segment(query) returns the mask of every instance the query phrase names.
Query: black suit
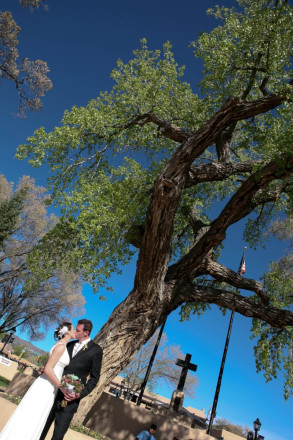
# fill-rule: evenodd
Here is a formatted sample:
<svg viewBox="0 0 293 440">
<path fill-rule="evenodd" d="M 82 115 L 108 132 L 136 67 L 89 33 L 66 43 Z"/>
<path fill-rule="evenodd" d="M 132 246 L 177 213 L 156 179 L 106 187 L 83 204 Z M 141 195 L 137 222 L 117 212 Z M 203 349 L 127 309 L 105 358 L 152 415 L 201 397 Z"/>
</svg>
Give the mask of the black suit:
<svg viewBox="0 0 293 440">
<path fill-rule="evenodd" d="M 72 341 L 67 344 L 67 348 L 70 358 L 70 362 L 64 370 L 64 374 L 74 374 L 79 377 L 85 386 L 80 395 L 80 398 L 69 402 L 65 408 L 61 408 L 60 404 L 64 397 L 63 393 L 59 390 L 43 431 L 39 440 L 44 440 L 51 425 L 55 418 L 55 426 L 52 440 L 62 440 L 69 426 L 75 412 L 77 411 L 80 400 L 89 394 L 95 387 L 99 379 L 102 361 L 102 356 L 103 352 L 100 346 L 91 341 L 90 341 L 72 358 L 73 347 L 77 341 Z M 87 382 L 87 378 L 90 373 L 90 378 Z"/>
</svg>

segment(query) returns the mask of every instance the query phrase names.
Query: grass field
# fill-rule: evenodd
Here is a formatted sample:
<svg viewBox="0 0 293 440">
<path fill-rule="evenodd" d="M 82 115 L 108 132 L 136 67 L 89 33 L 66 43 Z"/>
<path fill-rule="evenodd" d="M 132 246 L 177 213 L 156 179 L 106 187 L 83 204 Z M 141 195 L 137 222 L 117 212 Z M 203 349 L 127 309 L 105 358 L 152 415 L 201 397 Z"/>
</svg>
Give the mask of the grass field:
<svg viewBox="0 0 293 440">
<path fill-rule="evenodd" d="M 0 386 L 5 387 L 7 387 L 9 385 L 10 381 L 1 376 L 0 377 Z"/>
</svg>

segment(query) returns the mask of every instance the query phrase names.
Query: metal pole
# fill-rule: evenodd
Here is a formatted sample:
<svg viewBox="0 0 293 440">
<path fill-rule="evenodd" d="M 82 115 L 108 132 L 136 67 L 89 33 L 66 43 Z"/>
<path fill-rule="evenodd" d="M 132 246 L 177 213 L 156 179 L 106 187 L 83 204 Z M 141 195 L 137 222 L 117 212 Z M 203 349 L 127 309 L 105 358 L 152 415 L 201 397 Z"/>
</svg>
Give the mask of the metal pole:
<svg viewBox="0 0 293 440">
<path fill-rule="evenodd" d="M 223 354 L 222 359 L 217 385 L 213 403 L 211 414 L 207 431 L 207 434 L 210 434 L 213 422 L 213 420 L 216 414 L 216 411 L 219 393 L 220 391 L 222 378 L 225 362 L 230 337 L 233 320 L 234 314 L 234 309 L 231 313 L 231 314 L 226 340 Z"/>
<path fill-rule="evenodd" d="M 136 404 L 138 407 L 141 403 L 144 392 L 149 376 L 155 357 L 161 338 L 163 331 L 167 318 L 166 318 L 162 325 L 160 329 L 156 343 L 154 348 L 153 351 L 144 379 L 143 384 L 142 382 L 140 393 L 137 400 Z"/>
<path fill-rule="evenodd" d="M 2 354 L 4 350 L 4 349 L 9 342 L 12 336 L 13 336 L 13 333 L 12 330 L 8 336 L 8 338 L 5 342 L 3 346 L 0 351 L 0 354 Z"/>
<path fill-rule="evenodd" d="M 225 345 L 221 364 L 216 390 L 214 398 L 212 410 L 207 431 L 207 434 L 210 434 L 211 428 L 212 428 L 213 420 L 216 414 L 216 411 L 219 393 L 220 391 L 221 383 L 224 367 L 229 342 L 231 331 L 234 315 L 234 309 L 231 313 L 231 314 Z M 245 272 L 245 253 L 247 248 L 245 245 L 239 268 L 238 269 L 238 275 L 242 276 Z"/>
</svg>

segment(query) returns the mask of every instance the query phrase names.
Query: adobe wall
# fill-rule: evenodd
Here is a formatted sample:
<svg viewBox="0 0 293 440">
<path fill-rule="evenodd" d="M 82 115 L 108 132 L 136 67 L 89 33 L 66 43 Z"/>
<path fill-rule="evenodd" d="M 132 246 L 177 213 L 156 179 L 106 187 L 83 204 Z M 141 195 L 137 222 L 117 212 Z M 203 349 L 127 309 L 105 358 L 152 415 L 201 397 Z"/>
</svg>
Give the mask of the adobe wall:
<svg viewBox="0 0 293 440">
<path fill-rule="evenodd" d="M 1 363 L 0 364 L 0 376 L 1 376 L 10 381 L 12 380 L 17 371 L 18 364 L 16 363 L 18 362 L 10 361 L 7 359 L 8 360 L 10 365 L 8 366 Z M 6 359 L 5 357 L 4 360 Z"/>
<path fill-rule="evenodd" d="M 225 430 L 226 429 L 212 429 L 211 431 L 211 435 L 218 439 L 231 440 L 242 440 L 245 438 L 238 435 Z"/>
<path fill-rule="evenodd" d="M 154 422 L 158 427 L 156 434 L 157 440 L 172 440 L 175 435 L 182 440 L 210 440 L 214 439 L 203 430 L 197 429 L 193 429 L 187 426 L 180 424 L 170 417 L 163 416 L 141 407 L 136 406 L 135 403 L 122 400 L 104 392 L 84 420 L 84 425 L 112 439 L 119 440 L 134 440 L 136 435 L 142 430 L 147 428 Z"/>
<path fill-rule="evenodd" d="M 122 400 L 104 392 L 85 418 L 84 425 L 114 440 L 134 440 L 136 435 L 142 430 L 149 427 L 151 423 L 157 424 L 158 428 L 156 436 L 158 440 L 172 440 L 176 434 L 181 440 L 210 440 L 213 438 L 206 434 L 204 430 L 194 429 L 177 422 L 170 418 L 162 415 L 156 414 L 142 407 L 138 407 L 132 402 Z M 22 397 L 35 378 L 22 373 L 17 373 L 5 392 L 9 394 L 16 395 Z"/>
<path fill-rule="evenodd" d="M 84 421 L 84 425 L 113 440 L 134 440 L 136 435 L 142 430 L 147 428 L 154 422 L 158 427 L 156 435 L 157 440 L 172 440 L 175 435 L 181 440 L 212 440 L 223 437 L 226 440 L 243 440 L 243 438 L 224 430 L 212 430 L 212 436 L 206 434 L 205 430 L 197 429 L 193 429 L 185 424 L 184 425 L 183 416 L 177 416 L 177 421 L 169 416 L 153 412 L 142 407 L 138 407 L 135 403 L 129 401 L 125 401 L 105 392 L 95 404 L 86 417 Z M 17 373 L 12 381 L 9 385 L 6 391 L 9 394 L 16 395 L 22 397 L 35 378 L 22 373 Z"/>
<path fill-rule="evenodd" d="M 10 394 L 16 396 L 23 397 L 27 390 L 35 380 L 35 377 L 23 373 L 17 372 L 19 373 L 16 373 L 13 379 L 10 383 L 6 389 L 5 393 Z"/>
</svg>

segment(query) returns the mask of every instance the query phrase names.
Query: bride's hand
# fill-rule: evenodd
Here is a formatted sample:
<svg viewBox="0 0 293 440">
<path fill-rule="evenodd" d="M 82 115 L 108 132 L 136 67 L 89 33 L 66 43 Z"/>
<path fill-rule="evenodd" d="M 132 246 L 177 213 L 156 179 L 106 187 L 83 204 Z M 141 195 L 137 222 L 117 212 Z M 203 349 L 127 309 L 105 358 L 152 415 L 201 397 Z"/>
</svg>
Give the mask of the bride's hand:
<svg viewBox="0 0 293 440">
<path fill-rule="evenodd" d="M 69 392 L 68 393 L 68 389 L 61 386 L 59 388 L 62 393 L 64 394 L 65 400 L 73 400 L 73 397 L 75 397 L 75 393 Z"/>
<path fill-rule="evenodd" d="M 68 393 L 64 396 L 65 398 L 65 400 L 70 401 L 72 401 L 76 399 L 79 399 L 80 395 L 79 393 L 72 393 L 68 394 Z"/>
<path fill-rule="evenodd" d="M 68 393 L 68 392 L 67 390 L 64 394 L 64 396 L 65 400 L 70 402 L 71 401 L 76 399 L 76 394 L 71 392 L 72 393 Z"/>
</svg>

